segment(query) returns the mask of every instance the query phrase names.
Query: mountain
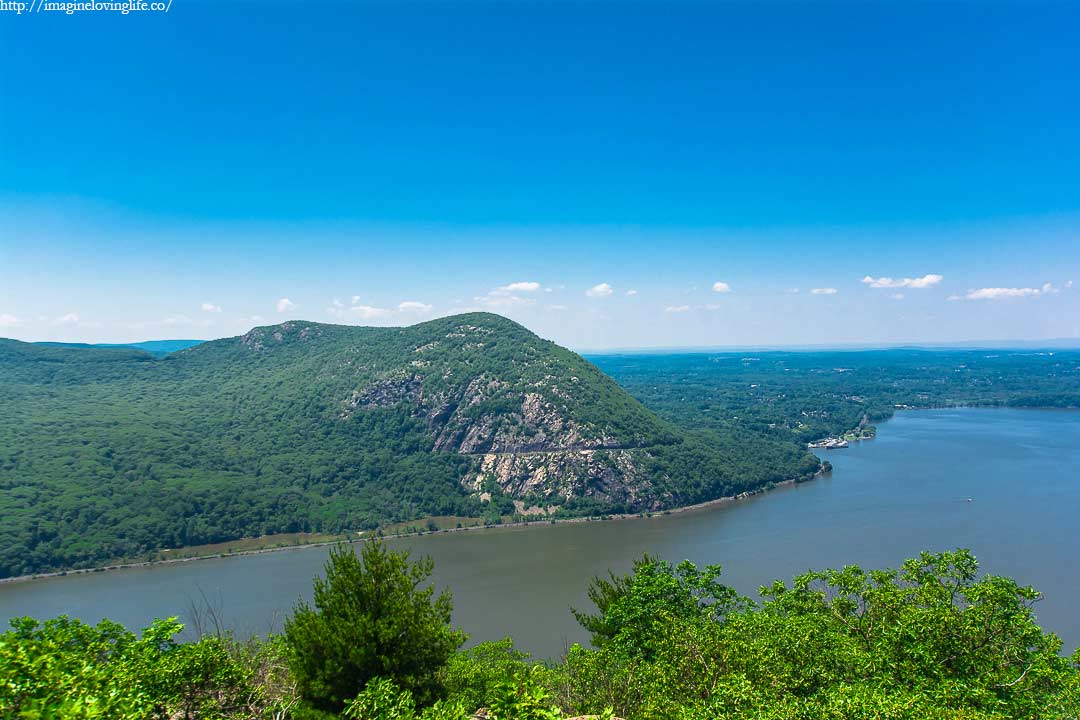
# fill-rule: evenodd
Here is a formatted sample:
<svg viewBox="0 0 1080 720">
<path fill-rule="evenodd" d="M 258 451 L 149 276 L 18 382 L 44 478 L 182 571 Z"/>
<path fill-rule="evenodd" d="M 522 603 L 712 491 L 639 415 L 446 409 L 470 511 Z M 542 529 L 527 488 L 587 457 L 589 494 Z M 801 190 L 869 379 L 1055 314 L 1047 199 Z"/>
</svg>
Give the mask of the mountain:
<svg viewBox="0 0 1080 720">
<path fill-rule="evenodd" d="M 497 315 L 474 312 L 400 328 L 350 327 L 298 321 L 254 329 L 243 336 L 207 342 L 158 358 L 136 349 L 55 347 L 0 340 L 0 492 L 0 576 L 95 564 L 109 559 L 139 556 L 156 549 L 208 543 L 272 533 L 370 529 L 384 523 L 437 515 L 494 516 L 528 512 L 559 515 L 654 510 L 729 495 L 818 470 L 818 459 L 789 444 L 759 439 L 722 446 L 658 417 L 585 359 Z"/>
<path fill-rule="evenodd" d="M 177 351 L 189 348 L 202 343 L 204 340 L 162 340 L 127 343 L 100 343 L 96 344 L 78 343 L 69 343 L 50 341 L 46 341 L 35 343 L 36 345 L 56 347 L 95 348 L 128 348 L 142 350 L 152 355 L 160 357 Z"/>
</svg>

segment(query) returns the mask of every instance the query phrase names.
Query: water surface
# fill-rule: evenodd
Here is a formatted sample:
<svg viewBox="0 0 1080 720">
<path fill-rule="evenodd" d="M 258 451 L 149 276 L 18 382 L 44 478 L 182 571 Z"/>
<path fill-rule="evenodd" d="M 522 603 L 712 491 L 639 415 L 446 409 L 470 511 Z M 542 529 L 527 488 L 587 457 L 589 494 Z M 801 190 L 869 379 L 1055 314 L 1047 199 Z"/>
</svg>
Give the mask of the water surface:
<svg viewBox="0 0 1080 720">
<path fill-rule="evenodd" d="M 395 540 L 392 544 L 435 558 L 437 583 L 453 589 L 456 621 L 477 641 L 513 635 L 518 645 L 542 657 L 557 657 L 567 643 L 587 640 L 569 612 L 569 606 L 588 607 L 585 593 L 589 579 L 610 569 L 622 573 L 645 551 L 670 559 L 723 564 L 726 581 L 749 595 L 762 584 L 808 570 L 857 563 L 867 567 L 893 566 L 921 551 L 971 547 L 986 571 L 1009 575 L 1044 592 L 1046 598 L 1037 605 L 1040 622 L 1063 638 L 1068 651 L 1080 645 L 1080 615 L 1074 612 L 1072 599 L 1080 595 L 1080 574 L 1075 570 L 1080 544 L 1074 521 L 1080 508 L 1080 412 L 1045 410 L 959 409 L 903 412 L 880 427 L 878 439 L 825 454 L 835 467 L 831 476 L 726 505 L 652 518 L 442 534 Z M 277 628 L 298 597 L 310 598 L 311 577 L 322 569 L 327 549 L 317 548 L 156 566 L 0 585 L 0 621 L 23 614 L 45 617 L 66 613 L 93 622 L 105 616 L 134 627 L 166 615 L 187 616 L 190 603 L 206 595 L 220 610 L 226 622 L 243 634 Z"/>
</svg>

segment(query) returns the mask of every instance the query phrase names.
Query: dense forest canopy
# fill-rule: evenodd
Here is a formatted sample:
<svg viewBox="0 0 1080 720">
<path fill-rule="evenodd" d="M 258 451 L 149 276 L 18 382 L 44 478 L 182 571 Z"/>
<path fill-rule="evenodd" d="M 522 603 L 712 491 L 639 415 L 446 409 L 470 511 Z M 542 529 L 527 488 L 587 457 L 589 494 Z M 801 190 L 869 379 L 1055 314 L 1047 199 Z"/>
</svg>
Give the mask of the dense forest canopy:
<svg viewBox="0 0 1080 720">
<path fill-rule="evenodd" d="M 430 516 L 509 517 L 524 505 L 543 505 L 550 517 L 662 509 L 765 488 L 780 481 L 808 479 L 822 467 L 805 443 L 887 418 L 896 408 L 967 404 L 1080 406 L 1080 352 L 903 351 L 597 356 L 585 359 L 493 314 L 474 313 L 401 328 L 369 328 L 290 322 L 158 357 L 138 349 L 54 346 L 0 341 L 0 577 L 149 557 L 157 550 L 278 533 L 359 531 Z"/>
<path fill-rule="evenodd" d="M 427 516 L 508 516 L 516 511 L 512 498 L 558 515 L 658 509 L 746 491 L 818 470 L 818 461 L 805 450 L 762 437 L 749 454 L 742 445 L 714 443 L 657 416 L 584 359 L 499 316 L 476 312 L 401 328 L 350 327 L 297 322 L 253 330 L 241 337 L 208 342 L 158 359 L 137 349 L 51 346 L 0 340 L 0 568 L 0 577 L 146 556 L 156 550 L 279 533 L 360 531 Z"/>
</svg>

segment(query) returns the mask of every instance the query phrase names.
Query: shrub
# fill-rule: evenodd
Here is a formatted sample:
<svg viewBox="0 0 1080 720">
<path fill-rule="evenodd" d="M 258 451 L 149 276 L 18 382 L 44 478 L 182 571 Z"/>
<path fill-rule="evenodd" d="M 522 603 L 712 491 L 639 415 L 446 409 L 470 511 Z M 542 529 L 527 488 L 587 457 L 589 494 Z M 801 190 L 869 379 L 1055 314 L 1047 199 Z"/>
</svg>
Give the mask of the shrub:
<svg viewBox="0 0 1080 720">
<path fill-rule="evenodd" d="M 249 693 L 243 668 L 232 659 L 223 640 L 213 637 L 181 645 L 172 638 L 184 627 L 174 618 L 156 621 L 139 636 L 106 619 L 94 626 L 63 616 L 41 623 L 27 617 L 11 620 L 12 629 L 0 636 L 0 718 L 63 718 L 67 720 L 144 720 L 148 718 L 193 717 L 209 718 L 226 717 L 240 709 L 241 700 Z"/>
<path fill-rule="evenodd" d="M 496 686 L 528 668 L 529 654 L 515 649 L 510 637 L 499 641 L 481 643 L 467 650 L 454 654 L 440 674 L 444 687 L 451 696 L 460 699 L 469 710 L 475 710 L 483 706 L 492 695 Z"/>
<path fill-rule="evenodd" d="M 406 552 L 392 552 L 380 541 L 363 543 L 360 558 L 347 545 L 332 549 L 326 566 L 326 578 L 314 580 L 314 608 L 301 600 L 284 629 L 290 651 L 289 662 L 302 698 L 315 709 L 337 713 L 375 677 L 389 678 L 399 687 L 410 692 L 420 706 L 430 705 L 442 692 L 436 673 L 465 639 L 464 634 L 450 627 L 452 604 L 448 590 L 436 596 L 433 587 L 427 584 L 433 565 L 429 558 L 411 563 Z"/>
<path fill-rule="evenodd" d="M 468 720 L 468 714 L 459 699 L 441 700 L 417 714 L 412 694 L 407 690 L 401 689 L 390 680 L 385 678 L 377 678 L 372 680 L 358 696 L 346 708 L 342 716 L 347 720 Z"/>
</svg>

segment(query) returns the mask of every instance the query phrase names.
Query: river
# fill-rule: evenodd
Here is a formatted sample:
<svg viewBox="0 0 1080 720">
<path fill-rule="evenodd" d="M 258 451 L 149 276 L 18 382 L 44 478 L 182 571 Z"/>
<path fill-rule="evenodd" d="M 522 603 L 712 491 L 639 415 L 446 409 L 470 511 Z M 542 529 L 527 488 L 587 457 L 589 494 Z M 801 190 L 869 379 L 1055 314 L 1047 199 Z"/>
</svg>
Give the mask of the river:
<svg viewBox="0 0 1080 720">
<path fill-rule="evenodd" d="M 880 426 L 877 439 L 825 453 L 835 468 L 830 476 L 724 505 L 642 519 L 507 528 L 397 539 L 392 544 L 435 559 L 435 582 L 454 591 L 455 619 L 475 641 L 513 636 L 518 646 L 540 657 L 557 657 L 568 643 L 585 641 L 568 608 L 588 608 L 585 593 L 590 577 L 612 570 L 623 573 L 645 551 L 672 560 L 723 564 L 726 582 L 750 595 L 762 584 L 809 570 L 855 563 L 868 567 L 893 566 L 921 551 L 971 547 L 985 571 L 1009 575 L 1042 591 L 1046 597 L 1035 606 L 1041 623 L 1064 639 L 1066 651 L 1080 646 L 1080 615 L 1073 610 L 1080 591 L 1080 537 L 1075 524 L 1080 505 L 1080 412 L 1002 409 L 904 411 Z M 187 614 L 190 605 L 208 600 L 238 633 L 261 633 L 277 628 L 298 597 L 310 598 L 311 579 L 325 563 L 326 548 L 312 548 L 43 579 L 0 585 L 0 621 L 23 614 L 45 617 L 66 613 L 93 622 L 105 616 L 136 628 L 156 617 Z"/>
</svg>

